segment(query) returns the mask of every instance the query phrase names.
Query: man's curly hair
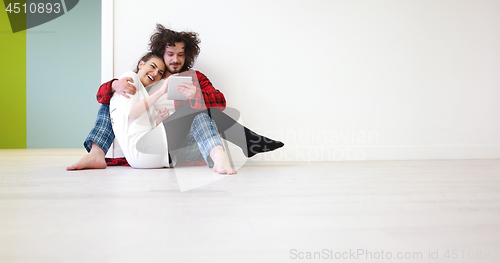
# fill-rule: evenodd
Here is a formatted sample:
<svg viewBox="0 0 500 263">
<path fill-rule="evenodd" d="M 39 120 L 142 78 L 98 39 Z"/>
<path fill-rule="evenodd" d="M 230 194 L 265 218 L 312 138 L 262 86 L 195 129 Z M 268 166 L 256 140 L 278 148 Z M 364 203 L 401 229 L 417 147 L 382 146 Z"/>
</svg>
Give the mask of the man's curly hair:
<svg viewBox="0 0 500 263">
<path fill-rule="evenodd" d="M 174 46 L 178 42 L 183 42 L 185 45 L 185 61 L 183 66 L 181 70 L 186 70 L 192 67 L 194 63 L 200 52 L 199 42 L 201 42 L 198 37 L 198 33 L 192 32 L 178 32 L 165 28 L 162 24 L 157 24 L 155 33 L 150 37 L 149 50 L 154 53 L 159 54 L 163 57 L 164 55 L 166 46 Z"/>
</svg>

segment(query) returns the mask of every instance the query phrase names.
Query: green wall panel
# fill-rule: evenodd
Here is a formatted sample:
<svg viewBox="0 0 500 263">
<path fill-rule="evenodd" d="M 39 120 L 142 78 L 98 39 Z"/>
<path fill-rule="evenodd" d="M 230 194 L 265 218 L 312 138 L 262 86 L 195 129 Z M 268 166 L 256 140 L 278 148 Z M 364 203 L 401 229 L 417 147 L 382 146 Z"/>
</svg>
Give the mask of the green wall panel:
<svg viewBox="0 0 500 263">
<path fill-rule="evenodd" d="M 1 83 L 0 86 L 2 96 L 0 106 L 0 121 L 1 125 L 0 132 L 0 149 L 19 148 L 26 148 L 26 53 L 26 32 L 22 31 L 17 33 L 12 33 L 7 13 L 2 2 L 2 10 L 0 10 L 0 78 Z"/>
</svg>

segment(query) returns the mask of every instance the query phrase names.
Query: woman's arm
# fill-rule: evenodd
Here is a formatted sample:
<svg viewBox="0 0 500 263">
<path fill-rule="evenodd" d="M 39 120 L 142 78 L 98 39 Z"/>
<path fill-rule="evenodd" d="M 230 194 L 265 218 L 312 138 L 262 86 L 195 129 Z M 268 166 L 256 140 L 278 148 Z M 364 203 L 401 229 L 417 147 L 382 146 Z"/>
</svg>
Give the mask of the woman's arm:
<svg viewBox="0 0 500 263">
<path fill-rule="evenodd" d="M 132 119 L 136 118 L 147 111 L 151 107 L 155 104 L 158 99 L 168 91 L 168 81 L 169 80 L 165 81 L 161 88 L 155 92 L 145 99 L 139 101 L 132 104 L 129 114 L 128 119 Z"/>
<path fill-rule="evenodd" d="M 161 123 L 168 117 L 171 115 L 166 107 L 164 107 L 159 110 L 157 110 L 157 114 L 156 125 L 157 126 Z"/>
</svg>

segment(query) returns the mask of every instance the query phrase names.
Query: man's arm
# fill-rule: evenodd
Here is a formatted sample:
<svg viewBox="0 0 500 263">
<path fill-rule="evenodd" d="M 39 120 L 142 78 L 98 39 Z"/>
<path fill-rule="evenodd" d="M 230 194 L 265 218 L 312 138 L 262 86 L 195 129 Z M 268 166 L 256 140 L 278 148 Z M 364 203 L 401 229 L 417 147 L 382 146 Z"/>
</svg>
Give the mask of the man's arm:
<svg viewBox="0 0 500 263">
<path fill-rule="evenodd" d="M 101 85 L 98 91 L 96 96 L 97 100 L 100 104 L 109 104 L 114 92 L 116 92 L 127 98 L 131 98 L 126 93 L 134 95 L 136 91 L 136 87 L 128 82 L 133 82 L 132 78 L 128 77 L 125 77 L 119 80 L 114 79 Z"/>
<path fill-rule="evenodd" d="M 212 83 L 210 81 L 205 75 L 198 71 L 196 71 L 199 84 L 200 84 L 201 90 L 203 94 L 203 97 L 206 108 L 219 108 L 221 111 L 225 109 L 226 105 L 226 101 L 224 96 L 223 93 L 213 87 Z"/>
<path fill-rule="evenodd" d="M 190 104 L 193 109 L 212 108 L 217 108 L 221 110 L 221 111 L 225 109 L 226 105 L 226 101 L 224 95 L 218 90 L 214 88 L 212 84 L 206 76 L 202 72 L 196 71 L 197 84 L 195 81 L 196 93 L 194 99 L 188 100 Z M 187 101 L 175 101 L 175 107 L 176 109 L 188 103 Z"/>
<path fill-rule="evenodd" d="M 117 79 L 114 79 L 101 85 L 99 89 L 98 90 L 96 97 L 97 97 L 97 101 L 101 104 L 109 104 L 110 102 L 110 100 L 114 92 L 112 89 L 112 83 Z"/>
</svg>

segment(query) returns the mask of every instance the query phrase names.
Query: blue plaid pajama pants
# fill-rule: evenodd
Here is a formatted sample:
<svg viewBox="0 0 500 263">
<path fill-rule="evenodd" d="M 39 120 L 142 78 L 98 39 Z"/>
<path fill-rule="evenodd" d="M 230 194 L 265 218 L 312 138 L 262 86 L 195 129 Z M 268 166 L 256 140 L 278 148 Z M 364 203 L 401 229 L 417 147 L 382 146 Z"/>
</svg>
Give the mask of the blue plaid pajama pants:
<svg viewBox="0 0 500 263">
<path fill-rule="evenodd" d="M 91 149 L 92 142 L 94 142 L 106 153 L 107 153 L 115 137 L 112 127 L 109 108 L 109 105 L 102 104 L 98 112 L 96 121 L 94 127 L 91 131 L 88 136 L 84 142 L 84 146 L 89 153 Z"/>
<path fill-rule="evenodd" d="M 211 169 L 213 166 L 213 162 L 209 156 L 210 150 L 217 145 L 222 145 L 222 141 L 221 139 L 215 123 L 209 115 L 205 113 L 199 113 L 194 118 L 189 131 L 183 143 L 181 148 L 171 151 L 170 154 L 176 156 L 177 160 L 190 161 L 195 161 L 199 159 L 200 153 Z M 99 109 L 95 125 L 84 142 L 84 146 L 89 153 L 91 149 L 92 142 L 94 142 L 106 153 L 109 149 L 115 137 L 113 132 L 109 110 L 109 105 L 103 105 Z"/>
<path fill-rule="evenodd" d="M 219 145 L 222 146 L 222 141 L 215 123 L 209 115 L 205 113 L 199 113 L 194 118 L 189 132 L 180 149 L 172 150 L 171 154 L 175 156 L 180 160 L 189 161 L 195 161 L 199 159 L 200 153 L 210 168 L 212 168 L 214 164 L 209 155 L 210 151 L 215 147 Z"/>
</svg>

